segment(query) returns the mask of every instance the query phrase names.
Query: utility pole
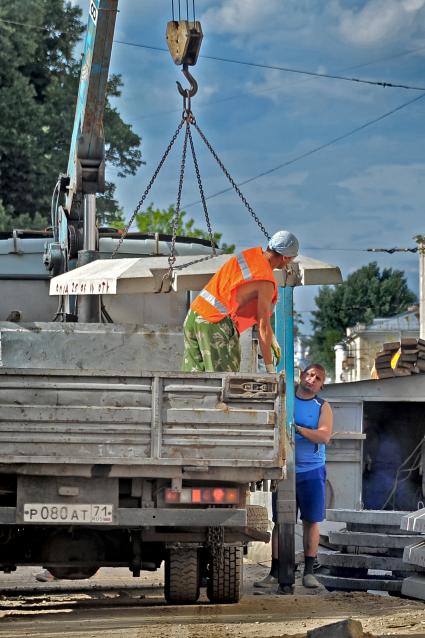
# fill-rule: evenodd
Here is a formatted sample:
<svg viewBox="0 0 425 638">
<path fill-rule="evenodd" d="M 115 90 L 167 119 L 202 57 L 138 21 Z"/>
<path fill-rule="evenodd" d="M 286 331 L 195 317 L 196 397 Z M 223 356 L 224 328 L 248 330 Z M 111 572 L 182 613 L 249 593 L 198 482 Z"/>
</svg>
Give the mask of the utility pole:
<svg viewBox="0 0 425 638">
<path fill-rule="evenodd" d="M 425 339 L 425 235 L 416 235 L 414 238 L 418 244 L 419 266 L 419 309 L 420 337 L 421 339 Z"/>
</svg>

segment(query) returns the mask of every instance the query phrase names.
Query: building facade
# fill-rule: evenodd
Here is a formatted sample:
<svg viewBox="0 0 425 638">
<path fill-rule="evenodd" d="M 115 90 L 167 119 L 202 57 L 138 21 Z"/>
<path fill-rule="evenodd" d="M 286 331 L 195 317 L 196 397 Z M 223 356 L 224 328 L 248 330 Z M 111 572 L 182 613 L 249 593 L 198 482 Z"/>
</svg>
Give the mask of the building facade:
<svg viewBox="0 0 425 638">
<path fill-rule="evenodd" d="M 397 316 L 386 318 L 376 318 L 370 325 L 359 324 L 346 330 L 347 334 L 344 340 L 335 345 L 335 382 L 339 383 L 359 381 L 370 379 L 375 357 L 385 342 L 399 341 L 405 338 L 419 338 L 419 313 L 418 308 L 416 307 Z"/>
</svg>

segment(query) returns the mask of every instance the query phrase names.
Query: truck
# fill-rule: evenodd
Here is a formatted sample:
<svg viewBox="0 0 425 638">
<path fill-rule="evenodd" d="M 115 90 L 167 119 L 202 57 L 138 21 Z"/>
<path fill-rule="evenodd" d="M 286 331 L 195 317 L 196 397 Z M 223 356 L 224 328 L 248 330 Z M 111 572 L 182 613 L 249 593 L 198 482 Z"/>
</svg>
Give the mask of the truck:
<svg viewBox="0 0 425 638">
<path fill-rule="evenodd" d="M 248 334 L 243 343 L 243 362 L 240 373 L 181 373 L 182 325 L 191 291 L 199 290 L 227 256 L 221 255 L 181 271 L 171 294 L 157 294 L 158 285 L 167 269 L 167 251 L 174 238 L 157 236 L 142 239 L 155 245 L 154 256 L 136 258 L 131 238 L 122 242 L 117 232 L 100 238 L 95 223 L 96 194 L 104 189 L 104 147 L 102 115 L 118 0 L 90 0 L 87 32 L 68 169 L 58 180 L 51 238 L 47 241 L 44 260 L 51 277 L 50 292 L 60 299 L 54 322 L 0 323 L 0 569 L 7 573 L 22 565 L 42 565 L 60 579 L 90 578 L 101 566 L 128 567 L 134 576 L 165 566 L 164 595 L 169 604 L 196 603 L 203 585 L 212 603 L 235 603 L 241 595 L 243 553 L 251 541 L 269 541 L 267 509 L 248 502 L 252 488 L 290 476 L 293 440 L 289 400 L 293 383 L 292 306 L 286 303 L 286 374 L 270 375 L 258 370 L 255 335 Z M 340 277 L 338 269 L 301 259 L 292 281 L 280 281 L 288 301 L 295 283 L 336 283 Z M 294 492 L 288 489 L 280 507 L 282 531 L 290 535 L 294 521 Z M 291 542 L 280 580 L 290 586 L 295 581 Z M 124 248 L 119 260 L 95 259 L 110 254 L 119 242 Z M 176 240 L 177 264 L 194 259 L 177 253 L 185 240 Z"/>
</svg>

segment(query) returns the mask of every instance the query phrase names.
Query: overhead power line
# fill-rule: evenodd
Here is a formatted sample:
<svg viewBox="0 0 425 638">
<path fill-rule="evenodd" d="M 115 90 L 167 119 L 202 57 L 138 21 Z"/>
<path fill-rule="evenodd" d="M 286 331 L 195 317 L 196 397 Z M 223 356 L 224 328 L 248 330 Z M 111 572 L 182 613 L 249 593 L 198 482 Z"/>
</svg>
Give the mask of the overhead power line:
<svg viewBox="0 0 425 638">
<path fill-rule="evenodd" d="M 389 254 L 393 254 L 397 252 L 413 253 L 417 253 L 419 249 L 418 247 L 404 248 L 363 248 L 341 247 L 317 246 L 310 246 L 308 245 L 303 247 L 304 250 L 313 251 L 318 251 L 325 252 L 329 251 L 352 252 L 381 252 Z M 238 246 L 246 246 L 251 245 L 249 242 L 238 242 Z"/>
<path fill-rule="evenodd" d="M 333 139 L 303 153 L 274 167 L 240 182 L 236 182 L 238 187 L 242 186 L 254 181 L 293 164 L 337 143 L 379 122 L 409 106 L 425 97 L 425 93 L 422 94 L 369 121 Z M 232 190 L 231 186 L 210 195 L 206 196 L 207 200 L 217 197 Z M 201 203 L 199 199 L 184 206 L 185 209 Z"/>
<path fill-rule="evenodd" d="M 0 22 L 4 23 L 9 24 L 26 27 L 26 28 L 42 30 L 49 31 L 54 31 L 53 27 L 35 25 L 7 19 L 0 18 Z"/>
<path fill-rule="evenodd" d="M 269 65 L 243 60 L 206 55 L 201 54 L 199 57 L 216 61 L 258 68 L 282 71 L 288 73 L 308 76 L 318 78 L 332 79 L 375 86 L 379 86 L 383 88 L 398 88 L 408 90 L 425 91 L 425 87 L 378 80 L 370 80 L 336 74 L 330 74 L 277 65 Z M 114 43 L 162 52 L 168 52 L 167 48 L 120 40 L 114 40 Z M 53 27 L 49 27 L 41 26 L 0 18 L 0 22 L 49 31 L 54 30 Z M 407 52 L 391 57 L 398 57 L 411 53 Z"/>
<path fill-rule="evenodd" d="M 402 252 L 417 253 L 418 251 L 418 247 L 408 248 L 398 248 L 394 247 L 395 248 L 372 248 L 364 249 L 368 252 L 384 252 L 390 254 L 392 254 L 398 252 Z"/>
<path fill-rule="evenodd" d="M 359 78 L 355 78 L 342 75 L 321 73 L 297 68 L 274 65 L 269 65 L 247 61 L 221 57 L 217 56 L 200 55 L 198 56 L 206 59 L 223 62 L 258 68 L 274 70 L 320 78 L 332 79 L 370 85 L 379 86 L 385 88 L 399 88 L 409 90 L 425 91 L 425 86 L 417 86 L 384 81 L 378 81 Z M 164 52 L 169 52 L 166 48 L 119 40 L 114 40 L 115 43 L 130 46 Z"/>
</svg>

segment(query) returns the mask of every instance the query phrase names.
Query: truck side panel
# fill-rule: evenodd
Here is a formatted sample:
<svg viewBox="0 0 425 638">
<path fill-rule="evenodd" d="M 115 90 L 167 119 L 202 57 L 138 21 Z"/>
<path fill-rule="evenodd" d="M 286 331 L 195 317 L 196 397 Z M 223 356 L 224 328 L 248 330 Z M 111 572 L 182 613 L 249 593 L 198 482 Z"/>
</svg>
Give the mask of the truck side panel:
<svg viewBox="0 0 425 638">
<path fill-rule="evenodd" d="M 77 374 L 63 371 L 9 370 L 0 372 L 0 464 L 25 463 L 85 464 L 144 465 L 177 465 L 281 468 L 283 462 L 282 409 L 283 379 L 278 382 L 272 377 L 216 374 L 194 375 L 174 375 L 147 373 L 143 377 L 103 375 L 83 371 Z"/>
</svg>

